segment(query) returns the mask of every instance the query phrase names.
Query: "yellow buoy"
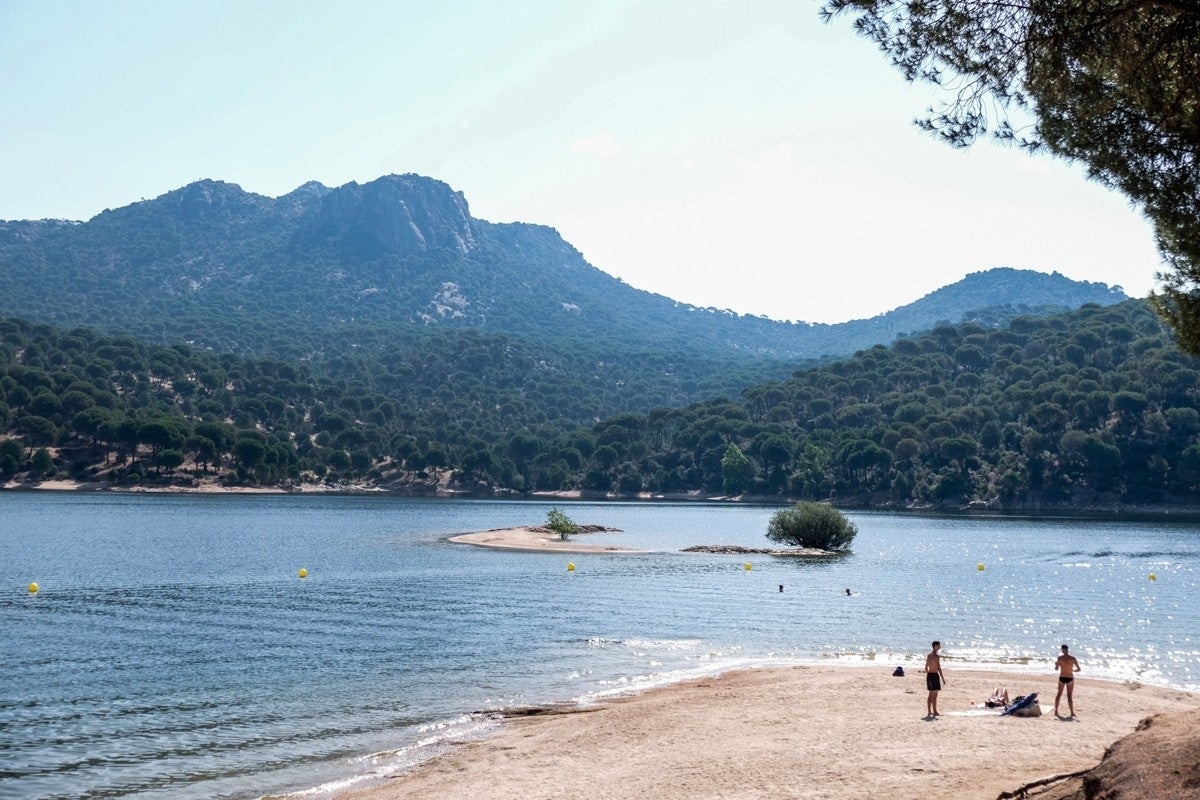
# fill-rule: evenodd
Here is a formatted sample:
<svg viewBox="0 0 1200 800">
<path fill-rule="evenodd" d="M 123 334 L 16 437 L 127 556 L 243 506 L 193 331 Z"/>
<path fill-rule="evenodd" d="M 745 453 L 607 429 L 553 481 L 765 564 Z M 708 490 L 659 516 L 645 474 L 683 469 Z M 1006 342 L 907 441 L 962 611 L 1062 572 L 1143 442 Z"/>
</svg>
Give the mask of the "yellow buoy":
<svg viewBox="0 0 1200 800">
<path fill-rule="evenodd" d="M 752 569 L 752 565 L 750 562 L 746 562 L 744 566 L 745 571 L 751 571 Z"/>
<path fill-rule="evenodd" d="M 305 568 L 299 568 L 298 574 L 300 578 L 307 578 L 308 574 L 308 570 Z"/>
<path fill-rule="evenodd" d="M 1150 573 L 1148 577 L 1149 581 L 1156 581 L 1156 574 L 1154 573 Z"/>
<path fill-rule="evenodd" d="M 38 592 L 40 587 L 36 582 L 31 582 L 28 586 L 28 592 L 32 594 Z"/>
<path fill-rule="evenodd" d="M 983 571 L 985 570 L 985 566 L 982 562 L 977 565 L 977 570 L 979 571 Z"/>
<path fill-rule="evenodd" d="M 567 571 L 570 572 L 574 572 L 575 570 L 575 564 L 572 562 L 568 562 L 567 567 Z"/>
</svg>

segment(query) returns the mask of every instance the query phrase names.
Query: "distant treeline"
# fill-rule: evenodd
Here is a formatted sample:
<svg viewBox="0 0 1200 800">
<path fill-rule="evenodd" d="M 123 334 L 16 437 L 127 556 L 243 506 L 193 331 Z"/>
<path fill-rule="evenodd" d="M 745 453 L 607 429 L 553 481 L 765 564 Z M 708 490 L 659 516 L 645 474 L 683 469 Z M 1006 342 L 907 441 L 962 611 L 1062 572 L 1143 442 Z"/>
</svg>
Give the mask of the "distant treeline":
<svg viewBox="0 0 1200 800">
<path fill-rule="evenodd" d="M 269 486 L 316 480 L 420 491 L 441 482 L 481 491 L 582 489 L 600 492 L 703 493 L 830 499 L 844 503 L 1005 507 L 1192 504 L 1200 477 L 1200 369 L 1180 352 L 1143 301 L 1131 302 L 1043 319 L 1019 318 L 1003 329 L 960 324 L 798 372 L 789 381 L 760 384 L 732 398 L 614 416 L 605 393 L 536 358 L 518 338 L 469 332 L 423 340 L 420 347 L 396 347 L 366 365 L 335 358 L 320 366 L 219 355 L 184 345 L 158 346 L 81 329 L 65 330 L 8 319 L 0 323 L 0 477 L 25 481 L 64 476 L 83 481 L 184 483 L 216 477 L 227 484 Z M 679 369 L 671 358 L 649 369 Z"/>
</svg>

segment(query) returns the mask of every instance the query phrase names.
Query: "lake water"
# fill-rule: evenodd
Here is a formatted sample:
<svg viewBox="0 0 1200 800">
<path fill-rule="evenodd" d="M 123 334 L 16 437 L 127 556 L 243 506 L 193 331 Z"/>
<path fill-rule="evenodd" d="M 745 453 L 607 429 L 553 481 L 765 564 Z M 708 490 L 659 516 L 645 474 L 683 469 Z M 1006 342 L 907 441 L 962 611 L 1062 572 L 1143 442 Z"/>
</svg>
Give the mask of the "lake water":
<svg viewBox="0 0 1200 800">
<path fill-rule="evenodd" d="M 12 492 L 0 496 L 0 798 L 254 798 L 263 794 L 316 797 L 397 771 L 464 737 L 485 734 L 497 724 L 484 710 L 551 702 L 580 702 L 731 668 L 822 661 L 919 668 L 931 638 L 943 640 L 947 670 L 970 665 L 1038 674 L 1011 682 L 1021 693 L 1043 689 L 1060 641 L 1070 642 L 1087 675 L 1200 689 L 1200 524 L 1178 522 L 948 517 L 850 513 L 860 529 L 851 554 L 826 560 L 679 553 L 692 544 L 769 545 L 763 535 L 774 508 L 703 504 L 559 503 L 575 521 L 623 529 L 583 539 L 655 550 L 644 554 L 547 554 L 494 551 L 446 542 L 449 534 L 543 522 L 551 503 L 305 496 L 165 496 Z"/>
</svg>

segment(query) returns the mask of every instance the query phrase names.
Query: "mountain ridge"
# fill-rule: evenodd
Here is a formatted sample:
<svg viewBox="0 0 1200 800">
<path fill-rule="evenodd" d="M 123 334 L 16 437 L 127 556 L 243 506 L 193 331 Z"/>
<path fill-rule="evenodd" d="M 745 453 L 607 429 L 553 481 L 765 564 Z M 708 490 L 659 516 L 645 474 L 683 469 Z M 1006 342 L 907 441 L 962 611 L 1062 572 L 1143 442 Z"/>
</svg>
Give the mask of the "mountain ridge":
<svg viewBox="0 0 1200 800">
<path fill-rule="evenodd" d="M 682 352 L 796 360 L 842 355 L 984 310 L 995 325 L 1018 314 L 1068 309 L 1090 301 L 1106 305 L 1125 299 L 1119 288 L 1011 268 L 980 272 L 906 305 L 867 319 L 834 324 L 777 321 L 710 307 L 702 308 L 638 289 L 590 265 L 553 227 L 524 222 L 494 223 L 472 217 L 465 196 L 439 180 L 408 173 L 330 188 L 312 180 L 275 199 L 249 192 L 235 184 L 205 178 L 150 200 L 103 211 L 86 222 L 0 221 L 0 313 L 49 323 L 93 325 L 105 330 L 190 340 L 221 350 L 252 353 L 261 347 L 246 330 L 269 325 L 352 337 L 365 327 L 444 326 L 495 331 L 582 346 L 602 342 L 622 349 L 668 348 Z"/>
</svg>

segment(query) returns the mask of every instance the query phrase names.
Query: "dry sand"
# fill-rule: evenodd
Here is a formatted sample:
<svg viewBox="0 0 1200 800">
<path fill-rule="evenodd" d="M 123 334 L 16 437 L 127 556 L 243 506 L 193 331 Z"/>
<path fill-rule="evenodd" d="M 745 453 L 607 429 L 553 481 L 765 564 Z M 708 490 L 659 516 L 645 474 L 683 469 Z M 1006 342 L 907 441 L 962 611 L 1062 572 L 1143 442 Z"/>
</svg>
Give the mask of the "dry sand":
<svg viewBox="0 0 1200 800">
<path fill-rule="evenodd" d="M 573 539 L 563 540 L 555 533 L 543 528 L 528 526 L 514 528 L 498 529 L 481 532 L 463 534 L 450 537 L 449 541 L 499 549 L 544 552 L 577 553 L 610 552 L 646 552 L 630 548 L 589 544 Z"/>
<path fill-rule="evenodd" d="M 1078 678 L 1076 685 L 1076 719 L 1057 719 L 1052 715 L 1055 676 L 954 670 L 951 663 L 939 704 L 943 717 L 924 720 L 926 695 L 922 672 L 892 678 L 890 665 L 866 667 L 815 666 L 741 671 L 664 688 L 576 712 L 508 719 L 498 733 L 484 740 L 465 743 L 380 786 L 340 795 L 338 800 L 450 799 L 539 800 L 646 798 L 654 800 L 819 798 L 823 800 L 989 800 L 1032 781 L 1096 766 L 1108 745 L 1133 732 L 1138 722 L 1149 714 L 1200 708 L 1200 697 L 1191 692 Z M 1002 717 L 980 706 L 994 687 L 1003 685 L 1014 696 L 1039 691 L 1045 715 L 1037 718 Z"/>
</svg>

